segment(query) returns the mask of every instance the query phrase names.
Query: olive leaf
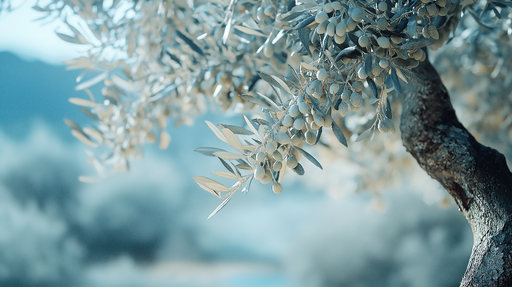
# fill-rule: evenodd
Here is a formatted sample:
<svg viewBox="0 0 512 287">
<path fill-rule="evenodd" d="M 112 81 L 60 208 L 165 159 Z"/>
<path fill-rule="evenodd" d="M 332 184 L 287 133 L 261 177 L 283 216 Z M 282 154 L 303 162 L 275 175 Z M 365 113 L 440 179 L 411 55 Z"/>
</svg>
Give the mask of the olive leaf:
<svg viewBox="0 0 512 287">
<path fill-rule="evenodd" d="M 293 147 L 296 149 L 307 159 L 322 170 L 323 170 L 323 168 L 318 160 L 315 158 L 310 154 L 301 148 L 296 146 Z"/>
<path fill-rule="evenodd" d="M 213 153 L 221 151 L 225 152 L 225 150 L 219 148 L 211 147 L 202 147 L 194 149 L 194 151 L 200 153 L 204 155 L 209 156 L 215 157 L 216 155 Z"/>
<path fill-rule="evenodd" d="M 79 125 L 73 121 L 66 118 L 64 118 L 64 121 L 66 125 L 72 129 L 78 130 L 82 130 L 81 129 Z"/>
<path fill-rule="evenodd" d="M 392 119 L 392 113 L 391 106 L 389 100 L 390 99 L 386 99 L 386 101 L 383 107 L 383 111 L 385 115 L 388 119 Z"/>
<path fill-rule="evenodd" d="M 189 38 L 181 32 L 177 30 L 175 31 L 176 35 L 181 39 L 197 53 L 201 55 L 202 56 L 204 56 L 204 53 L 202 49 L 197 45 Z"/>
<path fill-rule="evenodd" d="M 251 135 L 254 133 L 244 128 L 238 126 L 225 124 L 224 124 L 219 125 L 230 130 L 235 134 L 244 135 Z"/>
<path fill-rule="evenodd" d="M 259 99 L 251 95 L 245 94 L 243 94 L 239 96 L 245 101 L 250 102 L 254 104 L 258 105 L 262 107 L 273 109 L 275 108 L 271 108 L 271 106 L 265 103 Z M 275 110 L 278 111 L 280 110 Z"/>
<path fill-rule="evenodd" d="M 306 26 L 303 27 L 297 30 L 299 38 L 305 49 L 312 58 L 313 56 L 309 47 L 310 46 L 309 33 L 309 28 Z"/>
<path fill-rule="evenodd" d="M 218 182 L 209 178 L 201 176 L 195 176 L 197 177 L 193 177 L 197 184 L 201 186 L 204 189 L 210 192 L 212 191 L 216 191 L 217 192 L 213 193 L 217 195 L 219 191 L 222 192 L 227 192 L 231 189 Z M 207 187 L 207 189 L 205 188 L 203 187 Z"/>
<path fill-rule="evenodd" d="M 222 209 L 231 199 L 235 192 L 231 192 L 217 208 L 209 215 L 207 219 L 209 219 Z"/>
<path fill-rule="evenodd" d="M 270 104 L 269 108 L 270 108 L 275 111 L 281 111 L 281 108 L 273 101 L 269 98 L 263 94 L 259 92 L 257 92 L 258 95 Z"/>
<path fill-rule="evenodd" d="M 320 127 L 317 132 L 314 145 L 316 145 L 319 141 L 321 137 L 323 128 L 321 127 Z"/>
<path fill-rule="evenodd" d="M 304 17 L 303 14 L 302 10 L 301 12 L 292 12 L 288 15 L 281 19 L 281 21 L 285 22 L 299 20 L 299 19 Z M 289 1 L 292 2 L 296 2 L 294 1 Z M 314 17 L 313 15 L 313 19 L 314 21 Z M 310 24 L 305 24 L 308 25 Z M 288 14 L 287 12 L 286 14 Z M 303 17 L 300 17 L 301 16 Z"/>
<path fill-rule="evenodd" d="M 398 68 L 399 70 L 403 75 L 405 77 L 412 83 L 422 87 L 426 87 L 427 83 L 428 82 L 424 80 L 418 76 L 417 75 L 417 74 L 407 69 L 402 69 Z"/>
<path fill-rule="evenodd" d="M 222 177 L 232 179 L 237 179 L 239 178 L 235 175 L 231 173 L 220 171 L 213 171 L 213 173 Z"/>
<path fill-rule="evenodd" d="M 89 136 L 84 133 L 83 130 L 79 129 L 72 129 L 71 132 L 71 134 L 83 143 L 88 146 L 93 147 L 98 147 L 98 143 L 92 141 Z"/>
<path fill-rule="evenodd" d="M 292 169 L 295 173 L 301 176 L 305 174 L 305 170 L 304 169 L 300 163 L 298 163 L 296 167 Z"/>
<path fill-rule="evenodd" d="M 289 64 L 288 63 L 288 68 L 291 73 L 298 82 L 300 83 L 300 78 L 298 74 L 294 68 Z"/>
<path fill-rule="evenodd" d="M 333 132 L 339 142 L 345 146 L 348 147 L 348 144 L 346 139 L 342 131 L 339 127 L 335 122 L 333 119 L 331 126 Z"/>
<path fill-rule="evenodd" d="M 244 155 L 239 154 L 225 151 L 219 151 L 214 153 L 214 155 L 218 157 L 226 160 L 230 160 L 246 158 L 246 156 Z"/>
<path fill-rule="evenodd" d="M 299 30 L 307 26 L 312 23 L 315 19 L 315 15 L 313 16 L 311 16 L 302 21 L 293 28 L 293 30 Z"/>
<path fill-rule="evenodd" d="M 393 67 L 391 67 L 391 72 L 389 76 L 391 77 L 391 80 L 395 89 L 399 94 L 403 95 L 402 87 L 401 86 L 398 77 L 396 73 L 396 69 Z"/>
<path fill-rule="evenodd" d="M 375 131 L 371 128 L 367 130 L 362 133 L 356 138 L 355 142 L 357 142 L 365 140 L 371 137 L 373 132 Z"/>
<path fill-rule="evenodd" d="M 348 58 L 349 59 L 355 59 L 361 55 L 361 53 L 356 46 L 352 46 L 344 49 L 336 56 L 335 61 L 336 63 L 340 59 Z"/>
<path fill-rule="evenodd" d="M 367 80 L 366 80 L 371 92 L 373 97 L 377 99 L 378 93 L 377 87 L 375 83 L 371 78 L 367 78 Z"/>
<path fill-rule="evenodd" d="M 434 39 L 428 38 L 420 38 L 418 39 L 411 39 L 406 42 L 400 46 L 396 47 L 399 49 L 404 50 L 415 50 L 420 49 L 424 47 L 428 46 L 434 43 L 435 41 Z"/>
<path fill-rule="evenodd" d="M 244 33 L 251 35 L 259 36 L 264 37 L 268 37 L 260 31 L 259 31 L 249 28 L 243 26 L 235 25 L 234 28 Z"/>
<path fill-rule="evenodd" d="M 217 157 L 221 162 L 225 168 L 233 174 L 235 174 L 235 173 L 229 164 L 223 159 L 219 157 Z"/>
<path fill-rule="evenodd" d="M 228 142 L 224 135 L 214 124 L 209 121 L 205 121 L 209 127 L 219 139 L 227 143 Z"/>
<path fill-rule="evenodd" d="M 84 82 L 83 82 L 75 87 L 75 90 L 83 90 L 93 86 L 101 82 L 106 79 L 108 75 L 108 71 L 104 71 L 104 72 Z"/>
<path fill-rule="evenodd" d="M 372 64 L 372 54 L 370 53 L 369 52 L 365 59 L 364 69 L 366 74 L 369 75 L 371 74 Z"/>
<path fill-rule="evenodd" d="M 252 123 L 248 118 L 248 117 L 244 115 L 244 120 L 254 135 L 258 136 L 259 137 L 258 131 L 256 129 Z"/>
<path fill-rule="evenodd" d="M 230 146 L 234 148 L 238 151 L 243 154 L 244 152 L 244 150 L 240 142 L 236 136 L 230 129 L 226 128 L 221 128 L 221 130 L 227 141 Z"/>
</svg>

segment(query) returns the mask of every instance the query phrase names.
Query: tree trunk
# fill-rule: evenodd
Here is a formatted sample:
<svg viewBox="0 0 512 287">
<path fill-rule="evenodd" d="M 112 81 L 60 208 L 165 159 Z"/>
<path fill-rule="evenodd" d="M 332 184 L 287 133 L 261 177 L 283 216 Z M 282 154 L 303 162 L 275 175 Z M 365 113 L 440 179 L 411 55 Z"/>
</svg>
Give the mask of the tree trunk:
<svg viewBox="0 0 512 287">
<path fill-rule="evenodd" d="M 450 100 L 449 95 L 438 74 L 427 58 L 415 71 L 425 83 L 425 87 L 420 87 L 410 84 L 406 86 L 402 101 L 401 129 L 403 144 L 427 173 L 442 184 L 458 205 L 460 211 L 464 214 L 472 228 L 474 239 L 474 243 L 471 256 L 460 286 L 512 286 L 512 175 L 509 170 L 504 156 L 494 149 L 481 145 L 464 127 L 458 120 Z"/>
</svg>

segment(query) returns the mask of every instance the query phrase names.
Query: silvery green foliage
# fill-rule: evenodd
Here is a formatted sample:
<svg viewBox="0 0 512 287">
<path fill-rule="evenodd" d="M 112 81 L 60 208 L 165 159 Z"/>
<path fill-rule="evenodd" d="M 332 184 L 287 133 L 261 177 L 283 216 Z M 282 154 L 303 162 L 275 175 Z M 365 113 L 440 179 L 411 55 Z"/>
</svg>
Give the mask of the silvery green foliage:
<svg viewBox="0 0 512 287">
<path fill-rule="evenodd" d="M 320 168 L 321 164 L 303 148 L 304 144 L 314 145 L 321 141 L 323 130 L 332 130 L 335 137 L 341 144 L 348 146 L 347 135 L 356 141 L 372 139 L 377 129 L 384 133 L 394 133 L 396 128 L 392 120 L 391 104 L 393 93 L 403 93 L 402 81 L 423 85 L 411 70 L 426 59 L 425 47 L 437 48 L 454 37 L 478 46 L 484 37 L 501 48 L 488 51 L 497 54 L 510 46 L 510 3 L 504 0 L 488 1 L 467 0 L 327 1 L 308 0 L 258 1 L 239 0 L 195 1 L 94 1 L 58 1 L 36 9 L 52 17 L 67 17 L 71 14 L 78 15 L 85 24 L 80 26 L 68 25 L 73 34 L 58 34 L 64 41 L 92 45 L 88 56 L 68 61 L 69 69 L 80 69 L 97 75 L 85 81 L 81 78 L 77 89 L 86 91 L 91 99 L 69 99 L 99 123 L 97 127 L 83 129 L 73 122 L 66 120 L 75 136 L 90 146 L 107 146 L 108 153 L 102 156 L 91 154 L 91 161 L 100 173 L 127 169 L 129 157 L 141 156 L 144 143 L 159 140 L 161 148 L 165 148 L 171 137 L 164 131 L 169 117 L 177 124 L 187 123 L 213 103 L 223 110 L 250 111 L 254 116 L 245 117 L 246 127 L 208 124 L 217 137 L 231 146 L 237 152 L 201 147 L 198 152 L 219 158 L 227 171 L 215 174 L 237 181 L 230 187 L 205 177 L 195 177 L 196 181 L 202 188 L 225 200 L 214 213 L 227 203 L 238 189 L 247 191 L 254 178 L 265 184 L 272 183 L 275 194 L 282 191 L 281 183 L 288 169 L 300 175 L 306 173 L 300 161 L 305 158 Z M 454 34 L 458 23 L 469 18 L 479 23 L 469 31 L 472 36 Z M 102 96 L 92 94 L 88 88 L 103 82 Z M 348 118 L 361 118 L 355 126 L 346 124 Z M 502 65 L 511 63 L 504 58 Z"/>
</svg>

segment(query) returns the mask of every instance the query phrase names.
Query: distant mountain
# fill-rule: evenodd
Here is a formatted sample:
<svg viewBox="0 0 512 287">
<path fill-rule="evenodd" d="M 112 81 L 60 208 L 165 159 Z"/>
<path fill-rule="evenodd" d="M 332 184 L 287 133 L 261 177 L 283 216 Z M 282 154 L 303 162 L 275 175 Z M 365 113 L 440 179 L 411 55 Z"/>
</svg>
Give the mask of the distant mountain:
<svg viewBox="0 0 512 287">
<path fill-rule="evenodd" d="M 38 61 L 32 61 L 28 62 L 11 53 L 5 52 L 0 52 L 0 129 L 14 137 L 23 137 L 31 124 L 37 121 L 43 121 L 49 124 L 60 134 L 65 135 L 66 140 L 72 138 L 67 127 L 62 120 L 66 117 L 81 123 L 89 122 L 88 118 L 82 113 L 78 107 L 68 102 L 68 97 L 78 97 L 87 98 L 87 93 L 75 90 L 76 78 L 81 72 L 80 70 L 66 71 L 64 65 L 55 66 Z"/>
</svg>

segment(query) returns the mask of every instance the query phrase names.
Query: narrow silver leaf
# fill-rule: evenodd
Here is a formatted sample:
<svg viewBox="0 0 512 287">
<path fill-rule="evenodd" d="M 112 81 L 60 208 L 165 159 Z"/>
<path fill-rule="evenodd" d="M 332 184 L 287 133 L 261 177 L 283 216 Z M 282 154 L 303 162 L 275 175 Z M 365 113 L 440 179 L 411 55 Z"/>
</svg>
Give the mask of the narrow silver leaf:
<svg viewBox="0 0 512 287">
<path fill-rule="evenodd" d="M 266 35 L 259 31 L 255 30 L 242 26 L 235 25 L 234 28 L 241 31 L 242 32 L 251 35 L 259 36 L 263 37 L 267 37 Z"/>
<path fill-rule="evenodd" d="M 397 75 L 396 73 L 396 69 L 393 67 L 391 67 L 391 75 L 390 73 L 391 80 L 395 89 L 399 94 L 403 95 L 403 91 Z"/>
<path fill-rule="evenodd" d="M 434 39 L 428 38 L 421 38 L 417 39 L 411 39 L 402 45 L 396 48 L 403 50 L 414 50 L 422 48 L 430 45 L 434 43 L 435 41 Z"/>
<path fill-rule="evenodd" d="M 385 115 L 388 119 L 392 119 L 392 112 L 390 104 L 389 99 L 386 99 L 386 102 L 383 108 L 384 113 Z"/>
<path fill-rule="evenodd" d="M 305 174 L 305 170 L 304 169 L 300 163 L 298 163 L 296 167 L 292 169 L 295 173 L 301 176 Z"/>
<path fill-rule="evenodd" d="M 348 147 L 348 144 L 346 139 L 342 131 L 339 127 L 335 122 L 333 119 L 331 126 L 333 132 L 336 137 L 340 143 L 347 147 Z"/>
<path fill-rule="evenodd" d="M 299 38 L 305 49 L 312 58 L 313 56 L 309 47 L 310 46 L 309 33 L 309 28 L 306 26 L 303 27 L 297 30 Z"/>
<path fill-rule="evenodd" d="M 293 147 L 296 149 L 305 156 L 305 158 L 312 162 L 314 164 L 322 170 L 323 170 L 323 168 L 318 160 L 315 158 L 310 154 L 301 148 L 296 146 Z"/>
<path fill-rule="evenodd" d="M 204 56 L 204 53 L 202 49 L 192 41 L 192 40 L 182 33 L 180 31 L 176 30 L 176 35 L 180 38 L 197 53 L 201 55 L 202 56 Z"/>
<path fill-rule="evenodd" d="M 298 82 L 300 82 L 300 79 L 298 74 L 293 67 L 289 64 L 288 65 L 288 69 L 289 69 L 291 73 Z"/>
<path fill-rule="evenodd" d="M 412 83 L 422 87 L 426 87 L 428 82 L 422 79 L 415 73 L 407 69 L 399 69 L 399 70 L 407 79 L 409 81 Z"/>
<path fill-rule="evenodd" d="M 312 23 L 315 19 L 315 15 L 313 16 L 309 16 L 311 17 L 307 18 L 301 22 L 296 26 L 295 26 L 293 30 L 299 30 L 307 26 Z"/>
<path fill-rule="evenodd" d="M 202 147 L 194 149 L 194 151 L 202 154 L 208 156 L 216 157 L 215 152 L 224 151 L 225 153 L 225 150 L 219 148 L 211 147 Z"/>
<path fill-rule="evenodd" d="M 367 82 L 373 97 L 377 99 L 378 93 L 377 87 L 375 83 L 372 79 L 368 78 L 367 77 Z"/>
<path fill-rule="evenodd" d="M 231 130 L 234 134 L 245 135 L 253 135 L 253 132 L 250 131 L 244 128 L 238 126 L 225 124 L 221 124 L 222 127 Z"/>
<path fill-rule="evenodd" d="M 373 128 L 372 130 L 371 128 L 367 130 L 362 133 L 356 138 L 355 142 L 357 142 L 365 140 L 371 137 L 373 130 Z"/>
<path fill-rule="evenodd" d="M 222 209 L 230 200 L 234 194 L 234 192 L 231 192 L 218 207 L 209 215 L 207 219 L 209 219 Z"/>
<path fill-rule="evenodd" d="M 369 52 L 365 59 L 364 69 L 366 74 L 369 75 L 371 74 L 372 64 L 372 54 L 370 53 Z"/>
</svg>

